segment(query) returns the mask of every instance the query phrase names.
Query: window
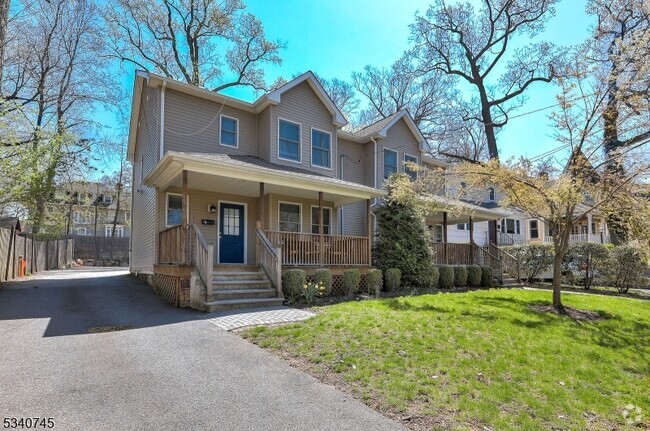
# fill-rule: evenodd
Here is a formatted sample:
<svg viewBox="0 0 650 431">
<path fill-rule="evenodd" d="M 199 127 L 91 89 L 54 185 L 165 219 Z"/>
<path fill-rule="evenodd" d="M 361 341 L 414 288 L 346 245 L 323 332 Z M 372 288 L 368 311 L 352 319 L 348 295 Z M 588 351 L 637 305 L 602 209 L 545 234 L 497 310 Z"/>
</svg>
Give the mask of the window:
<svg viewBox="0 0 650 431">
<path fill-rule="evenodd" d="M 489 197 L 488 195 L 489 201 L 495 201 L 495 191 L 494 187 L 493 187 L 488 188 Z"/>
<path fill-rule="evenodd" d="M 319 207 L 311 206 L 311 232 L 314 234 L 319 234 L 319 220 L 318 213 Z M 323 230 L 324 234 L 329 235 L 331 232 L 331 208 L 323 208 Z"/>
<path fill-rule="evenodd" d="M 391 174 L 396 173 L 398 170 L 397 162 L 398 152 L 388 149 L 384 149 L 383 153 L 384 157 L 384 179 L 388 178 Z"/>
<path fill-rule="evenodd" d="M 112 196 L 108 195 L 103 195 L 103 202 L 107 204 L 111 204 L 112 202 Z"/>
<path fill-rule="evenodd" d="M 434 228 L 434 241 L 438 243 L 442 243 L 443 241 L 443 226 L 441 225 L 435 225 Z"/>
<path fill-rule="evenodd" d="M 233 147 L 238 148 L 238 119 L 221 115 L 220 126 L 220 143 L 221 145 Z"/>
<path fill-rule="evenodd" d="M 529 226 L 530 238 L 533 239 L 539 239 L 539 234 L 538 221 L 536 220 L 530 220 L 529 222 Z"/>
<path fill-rule="evenodd" d="M 169 193 L 167 195 L 166 227 L 168 227 L 182 224 L 182 195 Z"/>
<path fill-rule="evenodd" d="M 457 225 L 457 230 L 469 230 L 467 226 L 467 224 L 463 223 Z"/>
<path fill-rule="evenodd" d="M 301 232 L 301 206 L 298 204 L 283 203 L 279 203 L 279 230 L 286 232 Z"/>
<path fill-rule="evenodd" d="M 405 154 L 404 157 L 404 171 L 412 180 L 416 180 L 418 175 L 418 171 L 414 168 L 410 168 L 409 165 L 412 163 L 417 165 L 418 163 L 418 157 Z"/>
<path fill-rule="evenodd" d="M 509 219 L 502 219 L 501 222 L 501 232 L 511 234 L 520 234 L 521 231 L 520 222 L 519 220 Z"/>
<path fill-rule="evenodd" d="M 516 220 L 516 233 L 519 234 L 520 234 L 521 231 L 520 226 L 520 220 Z"/>
<path fill-rule="evenodd" d="M 105 236 L 107 237 L 111 237 L 112 235 L 113 225 L 106 225 L 105 228 Z M 123 226 L 117 224 L 115 233 L 116 232 L 115 236 L 118 237 L 122 237 L 123 235 Z"/>
<path fill-rule="evenodd" d="M 592 221 L 591 226 L 591 232 L 592 234 L 596 234 L 596 223 Z"/>
<path fill-rule="evenodd" d="M 87 229 L 84 227 L 76 227 L 75 230 L 77 235 L 81 235 L 83 236 L 87 235 Z"/>
<path fill-rule="evenodd" d="M 331 168 L 331 134 L 314 129 L 312 129 L 312 165 L 327 168 Z"/>
<path fill-rule="evenodd" d="M 301 145 L 300 136 L 300 125 L 283 120 L 279 120 L 279 158 L 287 160 L 300 162 L 301 158 L 300 149 Z"/>
</svg>

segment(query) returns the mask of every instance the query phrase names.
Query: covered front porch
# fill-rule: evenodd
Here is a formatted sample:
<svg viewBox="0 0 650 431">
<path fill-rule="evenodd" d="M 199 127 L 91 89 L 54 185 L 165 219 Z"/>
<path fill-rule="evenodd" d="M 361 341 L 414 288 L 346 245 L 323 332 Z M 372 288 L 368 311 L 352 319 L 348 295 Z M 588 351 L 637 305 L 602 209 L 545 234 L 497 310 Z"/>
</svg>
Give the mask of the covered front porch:
<svg viewBox="0 0 650 431">
<path fill-rule="evenodd" d="M 379 190 L 316 174 L 297 168 L 274 165 L 256 157 L 168 152 L 144 181 L 158 189 L 159 212 L 156 217 L 158 226 L 157 253 L 158 265 L 182 264 L 195 266 L 205 284 L 210 285 L 215 268 L 236 266 L 261 267 L 281 296 L 281 272 L 288 267 L 369 267 L 371 263 L 371 199 L 384 193 Z M 343 205 L 365 201 L 365 236 L 340 235 L 339 210 Z"/>
</svg>

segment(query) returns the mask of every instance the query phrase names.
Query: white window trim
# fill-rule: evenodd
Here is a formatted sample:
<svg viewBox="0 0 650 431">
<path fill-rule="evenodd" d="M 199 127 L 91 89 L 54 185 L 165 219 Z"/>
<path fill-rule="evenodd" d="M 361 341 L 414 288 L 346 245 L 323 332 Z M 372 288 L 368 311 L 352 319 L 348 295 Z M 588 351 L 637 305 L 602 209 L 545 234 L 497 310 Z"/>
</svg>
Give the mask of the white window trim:
<svg viewBox="0 0 650 431">
<path fill-rule="evenodd" d="M 488 199 L 491 203 L 492 202 L 496 201 L 496 191 L 494 187 L 489 187 L 488 190 Z M 490 196 L 493 195 L 493 197 Z"/>
<path fill-rule="evenodd" d="M 124 230 L 123 225 L 116 225 L 116 233 L 115 237 L 120 238 L 124 237 Z M 105 225 L 105 237 L 110 237 L 112 236 L 113 224 L 109 224 Z"/>
<path fill-rule="evenodd" d="M 165 211 L 164 215 L 165 221 L 165 226 L 168 227 L 180 226 L 180 224 L 171 224 L 173 225 L 168 224 L 168 208 L 169 200 L 168 196 L 170 195 L 181 196 L 182 199 L 182 193 L 166 192 L 165 195 Z M 189 222 L 189 216 L 190 212 L 189 209 L 190 205 L 189 200 L 189 195 L 188 193 L 187 200 L 187 214 L 188 224 Z"/>
<path fill-rule="evenodd" d="M 406 158 L 409 157 L 417 159 L 415 163 L 419 166 L 420 166 L 420 161 L 419 157 L 411 154 L 405 153 L 403 155 L 403 159 L 404 173 L 408 172 L 407 171 L 406 165 L 407 161 Z M 416 171 L 415 174 L 416 174 L 416 178 L 419 178 L 419 171 Z"/>
<path fill-rule="evenodd" d="M 330 233 L 325 235 L 334 235 L 333 230 L 333 218 L 334 212 L 333 207 L 325 206 L 323 206 L 323 209 L 329 209 L 330 213 L 330 223 L 329 225 L 330 229 Z M 317 205 L 311 205 L 310 208 L 309 220 L 310 222 L 309 224 L 310 230 L 309 232 L 311 233 L 312 224 L 311 221 L 311 212 L 314 208 L 318 209 L 320 207 Z"/>
<path fill-rule="evenodd" d="M 102 197 L 102 202 L 110 205 L 111 204 L 113 203 L 113 199 L 111 195 L 105 194 Z M 107 197 L 111 200 L 109 201 L 106 200 Z"/>
<path fill-rule="evenodd" d="M 333 134 L 324 130 L 313 127 L 311 127 L 310 132 L 310 162 L 312 167 L 314 167 L 331 171 L 333 168 L 333 146 L 334 148 L 333 139 Z M 326 134 L 330 136 L 329 163 L 329 167 L 327 167 L 313 164 L 313 132 L 316 131 Z"/>
<path fill-rule="evenodd" d="M 387 180 L 387 176 L 385 174 L 385 169 L 386 165 L 384 153 L 385 151 L 389 151 L 395 153 L 396 157 L 395 159 L 396 161 L 396 172 L 394 173 L 400 173 L 399 166 L 399 152 L 396 150 L 387 147 L 383 147 L 382 152 L 382 159 L 383 163 L 382 166 L 382 176 L 383 180 Z"/>
<path fill-rule="evenodd" d="M 302 124 L 297 122 L 292 121 L 278 116 L 277 123 L 277 154 L 278 160 L 286 161 L 294 163 L 301 164 L 302 162 Z M 296 125 L 299 127 L 299 160 L 295 160 L 281 157 L 280 154 L 280 122 L 282 121 Z"/>
<path fill-rule="evenodd" d="M 225 147 L 238 149 L 239 147 L 239 119 L 237 118 L 221 114 L 220 116 L 219 127 L 219 144 Z M 235 141 L 235 146 L 223 143 L 221 140 L 222 125 L 222 121 L 223 117 L 228 119 L 233 120 L 236 122 Z"/>
<path fill-rule="evenodd" d="M 221 263 L 220 260 L 220 238 L 221 234 L 220 231 L 221 221 L 220 219 L 221 215 L 221 211 L 220 211 L 222 203 L 228 204 L 241 205 L 244 207 L 244 221 L 243 225 L 244 231 L 244 264 L 248 264 L 248 231 L 247 227 L 248 219 L 248 210 L 247 203 L 231 201 L 223 200 L 218 200 L 217 217 L 217 224 L 216 228 L 217 234 L 217 262 Z"/>
<path fill-rule="evenodd" d="M 527 219 L 528 235 L 528 239 L 535 240 L 542 239 L 540 224 L 539 220 L 535 219 L 529 219 L 528 221 Z M 537 237 L 535 238 L 532 237 L 532 232 L 531 223 L 536 221 L 537 225 L 537 229 L 536 227 L 537 233 Z"/>
<path fill-rule="evenodd" d="M 299 203 L 287 201 L 278 201 L 277 204 L 277 230 L 280 232 L 286 232 L 280 230 L 280 204 L 287 204 L 299 206 L 299 232 L 297 233 L 303 233 L 303 219 L 302 221 L 303 214 L 302 207 L 302 203 Z M 288 233 L 292 233 L 294 232 L 290 232 Z"/>
<path fill-rule="evenodd" d="M 86 236 L 87 234 L 87 228 L 85 227 L 76 227 L 75 230 L 77 234 L 78 235 L 82 236 Z M 84 231 L 83 232 L 83 233 L 80 232 Z"/>
</svg>

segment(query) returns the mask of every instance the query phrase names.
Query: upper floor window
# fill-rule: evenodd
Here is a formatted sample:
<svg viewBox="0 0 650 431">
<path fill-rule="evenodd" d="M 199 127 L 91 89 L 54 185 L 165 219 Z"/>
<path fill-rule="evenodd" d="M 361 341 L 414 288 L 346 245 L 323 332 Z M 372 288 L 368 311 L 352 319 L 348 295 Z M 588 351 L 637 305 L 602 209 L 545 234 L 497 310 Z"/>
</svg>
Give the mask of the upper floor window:
<svg viewBox="0 0 650 431">
<path fill-rule="evenodd" d="M 530 238 L 533 239 L 538 239 L 539 237 L 539 232 L 538 221 L 536 220 L 530 220 L 529 222 L 529 226 Z"/>
<path fill-rule="evenodd" d="M 392 174 L 398 171 L 397 159 L 398 161 L 398 154 L 396 151 L 388 149 L 384 149 L 383 153 L 384 157 L 384 178 L 388 178 Z"/>
<path fill-rule="evenodd" d="M 312 129 L 312 165 L 327 168 L 331 168 L 331 134 L 316 129 Z"/>
<path fill-rule="evenodd" d="M 107 204 L 111 204 L 112 202 L 112 196 L 110 195 L 103 195 L 103 203 Z"/>
<path fill-rule="evenodd" d="M 238 120 L 234 118 L 223 115 L 221 115 L 220 128 L 220 143 L 221 145 L 233 147 L 238 148 Z"/>
<path fill-rule="evenodd" d="M 285 203 L 279 203 L 279 230 L 285 232 L 301 232 L 301 205 L 297 204 Z"/>
<path fill-rule="evenodd" d="M 404 157 L 404 171 L 412 180 L 416 180 L 418 175 L 418 171 L 411 165 L 413 164 L 417 165 L 418 163 L 418 157 L 405 154 Z"/>
<path fill-rule="evenodd" d="M 107 237 L 111 237 L 112 235 L 113 230 L 113 226 L 111 225 L 106 225 L 105 228 L 105 236 Z M 123 237 L 123 226 L 119 225 L 117 225 L 115 231 L 115 236 L 118 237 Z"/>
<path fill-rule="evenodd" d="M 495 191 L 494 187 L 489 187 L 488 190 L 489 195 L 488 197 L 490 201 L 494 201 L 495 199 Z"/>
<path fill-rule="evenodd" d="M 282 159 L 299 162 L 301 161 L 301 146 L 300 131 L 301 127 L 299 124 L 293 123 L 283 120 L 279 120 L 279 158 Z"/>
<path fill-rule="evenodd" d="M 323 208 L 323 231 L 325 235 L 329 235 L 331 232 L 331 208 Z M 319 234 L 319 219 L 318 215 L 319 207 L 313 206 L 311 208 L 311 223 L 312 227 L 311 230 L 312 234 Z"/>
</svg>

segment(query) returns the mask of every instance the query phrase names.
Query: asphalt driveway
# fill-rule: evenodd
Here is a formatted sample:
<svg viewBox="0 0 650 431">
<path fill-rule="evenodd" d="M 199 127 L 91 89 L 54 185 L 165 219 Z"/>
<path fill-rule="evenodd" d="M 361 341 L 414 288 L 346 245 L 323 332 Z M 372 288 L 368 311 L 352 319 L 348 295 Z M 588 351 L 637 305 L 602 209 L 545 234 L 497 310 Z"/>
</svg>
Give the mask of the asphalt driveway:
<svg viewBox="0 0 650 431">
<path fill-rule="evenodd" d="M 0 288 L 0 418 L 43 417 L 53 418 L 56 430 L 396 430 L 403 428 L 348 396 L 294 369 L 255 346 L 207 321 L 212 315 L 174 308 L 157 297 L 148 286 L 135 282 L 125 271 L 95 270 L 50 271 L 21 282 L 4 284 Z M 89 333 L 90 329 L 109 325 L 131 328 L 117 332 Z"/>
</svg>

